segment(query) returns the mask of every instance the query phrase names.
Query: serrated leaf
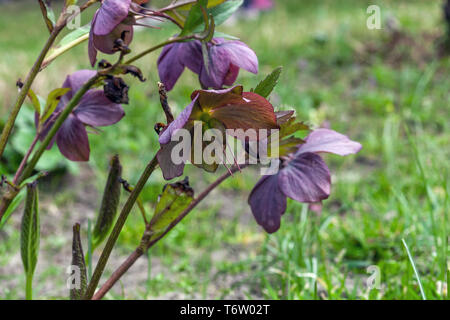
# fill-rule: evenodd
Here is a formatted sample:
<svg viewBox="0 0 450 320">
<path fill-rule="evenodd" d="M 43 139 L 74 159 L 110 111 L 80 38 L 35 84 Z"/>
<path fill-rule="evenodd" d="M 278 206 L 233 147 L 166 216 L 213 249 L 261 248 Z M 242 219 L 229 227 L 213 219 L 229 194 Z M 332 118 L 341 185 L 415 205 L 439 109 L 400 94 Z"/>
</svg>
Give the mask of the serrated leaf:
<svg viewBox="0 0 450 320">
<path fill-rule="evenodd" d="M 156 238 L 162 234 L 172 222 L 174 222 L 183 210 L 187 208 L 193 199 L 193 191 L 186 179 L 185 181 L 172 184 L 166 185 L 161 196 L 160 197 L 155 209 L 154 215 L 150 222 L 150 230 L 151 236 L 150 240 Z"/>
<path fill-rule="evenodd" d="M 291 117 L 289 120 L 284 123 L 280 125 L 280 138 L 283 138 L 291 135 L 299 131 L 304 131 L 309 130 L 309 126 L 308 126 L 302 122 L 298 122 L 296 121 L 296 117 Z"/>
<path fill-rule="evenodd" d="M 72 268 L 76 266 L 76 271 L 75 276 L 80 278 L 75 279 L 75 284 L 71 284 L 74 286 L 70 290 L 70 300 L 79 300 L 83 299 L 87 286 L 87 274 L 84 255 L 81 241 L 80 232 L 80 224 L 78 223 L 73 226 L 73 232 L 72 255 Z"/>
<path fill-rule="evenodd" d="M 27 94 L 27 95 L 29 98 L 35 111 L 38 115 L 40 115 L 41 109 L 40 105 L 40 101 L 39 99 L 32 89 L 30 88 Z"/>
<path fill-rule="evenodd" d="M 104 240 L 109 233 L 115 221 L 115 219 L 120 200 L 121 186 L 120 180 L 122 172 L 122 167 L 118 156 L 116 155 L 111 160 L 109 174 L 104 191 L 101 205 L 92 236 L 92 244 L 93 250 Z"/>
<path fill-rule="evenodd" d="M 27 186 L 25 205 L 21 225 L 21 256 L 25 272 L 27 276 L 32 277 L 37 263 L 40 238 L 40 228 L 38 204 L 38 189 L 36 183 L 28 184 Z"/>
<path fill-rule="evenodd" d="M 14 198 L 8 208 L 5 212 L 2 220 L 0 223 L 0 230 L 2 229 L 7 222 L 12 213 L 13 213 L 22 202 L 25 198 L 25 194 L 26 194 L 24 190 L 21 190 L 18 195 Z"/>
<path fill-rule="evenodd" d="M 265 98 L 267 98 L 271 93 L 277 84 L 282 71 L 282 67 L 277 67 L 279 68 L 274 69 L 271 74 L 268 75 L 265 79 L 260 82 L 254 90 L 254 92 L 260 95 Z"/>
<path fill-rule="evenodd" d="M 208 9 L 208 14 L 211 14 L 214 18 L 216 25 L 216 26 L 220 25 L 233 15 L 233 13 L 237 11 L 242 5 L 244 1 L 242 0 L 228 0 L 223 3 Z"/>
<path fill-rule="evenodd" d="M 46 105 L 41 117 L 40 120 L 41 123 L 45 122 L 55 110 L 62 96 L 71 90 L 70 88 L 57 88 L 50 92 L 48 96 L 46 101 Z"/>
</svg>

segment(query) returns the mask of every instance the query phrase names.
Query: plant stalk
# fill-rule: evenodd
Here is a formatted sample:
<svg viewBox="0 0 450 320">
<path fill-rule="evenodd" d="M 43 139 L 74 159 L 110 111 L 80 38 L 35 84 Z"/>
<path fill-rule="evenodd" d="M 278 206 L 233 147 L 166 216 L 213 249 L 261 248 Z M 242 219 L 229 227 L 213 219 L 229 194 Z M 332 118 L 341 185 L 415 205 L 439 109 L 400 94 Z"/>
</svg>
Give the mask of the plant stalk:
<svg viewBox="0 0 450 320">
<path fill-rule="evenodd" d="M 101 300 L 105 295 L 114 285 L 146 251 L 152 247 L 170 231 L 197 206 L 200 202 L 206 198 L 209 194 L 213 190 L 234 173 L 246 166 L 241 166 L 240 168 L 234 167 L 228 172 L 224 174 L 209 186 L 195 199 L 189 205 L 167 228 L 160 236 L 150 241 L 144 245 L 145 248 L 141 245 L 117 268 L 111 276 L 93 296 L 92 300 Z M 145 233 L 143 237 L 145 237 Z"/>
</svg>

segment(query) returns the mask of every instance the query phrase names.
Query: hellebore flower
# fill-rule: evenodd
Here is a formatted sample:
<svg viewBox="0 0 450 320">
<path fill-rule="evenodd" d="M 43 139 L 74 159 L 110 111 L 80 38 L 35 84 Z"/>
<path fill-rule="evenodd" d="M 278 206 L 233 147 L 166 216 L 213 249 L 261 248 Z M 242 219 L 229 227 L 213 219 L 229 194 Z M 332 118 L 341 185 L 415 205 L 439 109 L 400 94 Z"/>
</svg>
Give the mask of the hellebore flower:
<svg viewBox="0 0 450 320">
<path fill-rule="evenodd" d="M 48 150 L 52 147 L 55 140 L 60 152 L 68 159 L 74 161 L 89 161 L 90 150 L 87 132 L 85 126 L 97 127 L 113 125 L 122 119 L 125 114 L 123 109 L 120 104 L 113 103 L 107 98 L 102 90 L 94 90 L 92 89 L 87 91 L 79 103 L 64 122 L 49 145 Z M 62 97 L 53 115 L 44 124 L 45 130 L 40 134 L 40 139 L 43 140 L 53 124 L 56 118 L 79 89 L 91 78 L 97 73 L 91 70 L 79 70 L 66 77 L 63 87 L 72 89 Z"/>
<path fill-rule="evenodd" d="M 222 38 L 215 38 L 207 44 L 208 60 L 208 69 L 204 64 L 201 41 L 197 40 L 170 44 L 164 47 L 158 60 L 158 69 L 161 81 L 165 85 L 167 90 L 171 90 L 186 67 L 199 76 L 200 83 L 204 89 L 210 88 L 217 89 L 221 89 L 225 86 L 232 86 L 235 82 L 238 76 L 240 68 L 246 70 L 255 74 L 258 73 L 258 60 L 256 54 L 245 43 L 236 40 L 230 41 L 226 41 Z"/>
<path fill-rule="evenodd" d="M 96 61 L 97 51 L 100 51 L 107 54 L 112 54 L 118 51 L 119 49 L 117 42 L 118 38 L 122 40 L 124 45 L 128 45 L 131 43 L 133 36 L 133 25 L 135 21 L 133 16 L 129 16 L 129 12 L 132 0 L 104 0 L 101 6 L 94 15 L 91 25 L 88 48 L 89 58 L 92 66 L 94 66 Z"/>
<path fill-rule="evenodd" d="M 170 180 L 183 174 L 184 167 L 184 163 L 177 165 L 173 163 L 171 156 L 172 150 L 178 142 L 172 140 L 172 136 L 180 129 L 193 130 L 194 125 L 194 121 L 202 121 L 206 128 L 216 128 L 223 132 L 227 129 L 241 130 L 279 129 L 273 107 L 267 100 L 255 93 L 249 92 L 243 92 L 243 86 L 236 86 L 231 88 L 222 90 L 200 90 L 193 92 L 191 96 L 192 102 L 181 112 L 179 116 L 162 131 L 159 137 L 161 148 L 158 153 L 157 157 L 165 179 Z M 206 170 L 215 171 L 218 166 L 208 167 L 201 165 Z M 239 139 L 243 137 L 236 135 L 235 137 Z"/>
<path fill-rule="evenodd" d="M 253 214 L 258 224 L 262 226 L 268 233 L 272 233 L 276 231 L 280 228 L 281 217 L 285 212 L 287 204 L 287 197 L 300 202 L 309 203 L 316 203 L 328 198 L 330 194 L 331 179 L 328 167 L 318 153 L 332 153 L 343 156 L 359 152 L 362 147 L 360 144 L 349 139 L 345 136 L 332 130 L 326 129 L 317 129 L 309 134 L 305 140 L 306 142 L 298 147 L 298 151 L 281 160 L 281 167 L 278 173 L 274 175 L 266 175 L 261 178 L 253 189 L 249 197 L 248 202 L 251 208 Z"/>
</svg>

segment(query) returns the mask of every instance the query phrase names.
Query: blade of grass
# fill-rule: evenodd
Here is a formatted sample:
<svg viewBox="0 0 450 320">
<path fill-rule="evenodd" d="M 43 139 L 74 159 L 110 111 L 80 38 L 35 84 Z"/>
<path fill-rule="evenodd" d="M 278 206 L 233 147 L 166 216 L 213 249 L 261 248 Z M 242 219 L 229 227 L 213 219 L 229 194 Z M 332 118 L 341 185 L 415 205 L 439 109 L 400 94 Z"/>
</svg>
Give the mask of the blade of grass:
<svg viewBox="0 0 450 320">
<path fill-rule="evenodd" d="M 416 277 L 420 289 L 421 295 L 423 300 L 427 300 L 426 296 L 425 295 L 421 281 L 415 264 L 409 249 L 407 244 L 405 240 L 403 239 L 402 238 L 402 242 L 405 248 L 409 259 Z"/>
</svg>

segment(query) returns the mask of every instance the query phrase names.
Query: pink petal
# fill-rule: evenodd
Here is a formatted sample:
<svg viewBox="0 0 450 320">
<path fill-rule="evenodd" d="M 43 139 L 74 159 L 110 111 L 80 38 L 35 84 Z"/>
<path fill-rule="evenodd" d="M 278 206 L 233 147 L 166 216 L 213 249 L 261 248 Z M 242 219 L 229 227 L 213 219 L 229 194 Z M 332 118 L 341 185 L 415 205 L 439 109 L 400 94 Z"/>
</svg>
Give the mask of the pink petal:
<svg viewBox="0 0 450 320">
<path fill-rule="evenodd" d="M 306 143 L 301 145 L 297 153 L 298 154 L 309 152 L 318 153 L 322 152 L 327 153 L 332 153 L 343 156 L 356 153 L 360 151 L 363 146 L 359 143 L 351 140 L 346 136 L 339 133 L 335 131 L 327 129 L 317 129 L 310 133 L 306 138 Z"/>
<path fill-rule="evenodd" d="M 74 115 L 70 115 L 64 122 L 57 134 L 56 142 L 58 146 L 61 153 L 68 159 L 74 161 L 88 161 L 89 159 L 90 150 L 87 132 L 84 126 L 81 121 L 77 119 Z"/>
</svg>

